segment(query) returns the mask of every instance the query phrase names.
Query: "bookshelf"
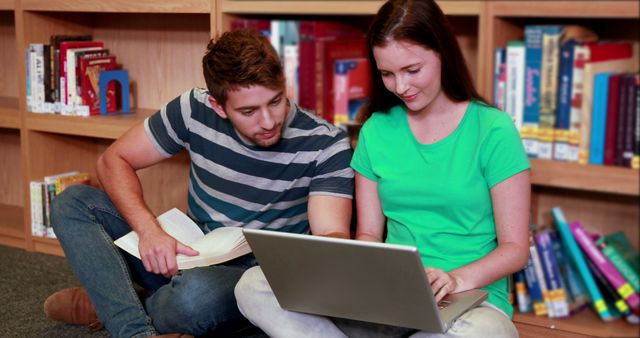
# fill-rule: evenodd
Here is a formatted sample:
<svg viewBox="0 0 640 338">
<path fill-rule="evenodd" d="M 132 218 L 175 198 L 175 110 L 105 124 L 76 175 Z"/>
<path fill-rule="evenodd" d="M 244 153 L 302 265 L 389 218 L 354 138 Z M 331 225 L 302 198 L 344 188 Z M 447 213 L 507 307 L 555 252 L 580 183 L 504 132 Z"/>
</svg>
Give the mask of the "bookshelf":
<svg viewBox="0 0 640 338">
<path fill-rule="evenodd" d="M 537 224 L 552 225 L 551 208 L 559 205 L 564 211 L 568 221 L 580 220 L 589 231 L 605 233 L 624 231 L 632 243 L 638 248 L 640 235 L 639 228 L 640 183 L 638 170 L 624 168 L 584 165 L 546 160 L 533 159 L 532 164 L 532 203 L 533 221 Z M 591 28 L 603 39 L 624 39 L 640 41 L 640 3 L 633 1 L 521 1 L 515 2 L 495 1 L 487 3 L 486 22 L 488 32 L 485 60 L 493 60 L 492 54 L 496 47 L 504 47 L 509 40 L 522 40 L 525 24 L 577 24 Z M 555 320 L 528 314 L 515 313 L 514 320 L 522 337 L 637 337 L 640 333 L 640 328 L 619 320 L 609 323 L 602 322 L 592 310 L 588 309 L 568 319 Z M 485 82 L 481 89 L 485 97 L 490 97 L 494 79 L 489 71 L 484 78 Z"/>
<path fill-rule="evenodd" d="M 229 29 L 231 20 L 242 17 L 293 19 L 337 19 L 365 27 L 383 0 L 266 0 L 135 0 L 0 0 L 0 111 L 0 222 L 0 243 L 39 252 L 62 255 L 58 241 L 30 236 L 29 181 L 62 171 L 79 170 L 90 172 L 95 181 L 95 163 L 100 153 L 129 128 L 154 112 L 162 105 L 191 87 L 205 85 L 201 73 L 201 57 L 209 37 Z M 102 40 L 117 58 L 118 64 L 130 72 L 132 113 L 127 115 L 86 118 L 30 113 L 26 109 L 24 48 L 30 43 L 47 43 L 51 34 L 92 34 L 95 40 Z M 474 79 L 483 95 L 491 99 L 493 84 L 493 50 L 512 39 L 521 39 L 525 25 L 535 23 L 576 23 L 592 28 L 603 38 L 640 40 L 640 4 L 636 1 L 608 1 L 437 1 L 451 21 Z M 640 201 L 638 170 L 590 166 L 533 159 L 532 166 L 534 220 L 539 223 L 550 224 L 550 208 L 557 205 L 563 208 L 568 219 L 580 219 L 590 229 L 605 232 L 621 230 L 638 246 L 638 205 Z M 514 319 L 522 337 L 638 336 L 638 329 L 620 321 L 605 324 L 589 310 L 564 321 L 517 314 Z M 146 198 L 155 213 L 159 213 L 175 206 L 185 209 L 188 172 L 188 156 L 182 155 L 140 172 Z"/>
</svg>

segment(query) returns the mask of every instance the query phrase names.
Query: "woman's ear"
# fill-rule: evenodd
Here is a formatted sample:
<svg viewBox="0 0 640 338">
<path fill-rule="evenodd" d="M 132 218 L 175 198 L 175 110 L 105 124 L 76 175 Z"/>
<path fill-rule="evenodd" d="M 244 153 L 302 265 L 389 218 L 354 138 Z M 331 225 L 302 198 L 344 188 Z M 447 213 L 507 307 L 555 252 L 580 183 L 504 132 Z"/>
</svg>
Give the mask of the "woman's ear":
<svg viewBox="0 0 640 338">
<path fill-rule="evenodd" d="M 214 97 L 210 96 L 209 97 L 209 102 L 211 105 L 213 109 L 221 118 L 226 119 L 228 118 L 228 116 L 221 105 L 218 102 Z"/>
</svg>

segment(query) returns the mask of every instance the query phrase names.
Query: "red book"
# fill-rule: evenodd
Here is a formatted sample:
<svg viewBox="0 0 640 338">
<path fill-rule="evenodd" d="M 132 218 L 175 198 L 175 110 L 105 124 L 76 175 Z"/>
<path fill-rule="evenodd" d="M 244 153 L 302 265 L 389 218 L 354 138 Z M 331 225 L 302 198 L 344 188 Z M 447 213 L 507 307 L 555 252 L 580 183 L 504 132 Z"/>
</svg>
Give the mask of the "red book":
<svg viewBox="0 0 640 338">
<path fill-rule="evenodd" d="M 90 115 L 100 115 L 100 107 L 99 86 L 98 82 L 100 73 L 104 71 L 116 69 L 116 59 L 115 55 L 106 55 L 104 56 L 95 56 L 81 57 L 79 60 L 80 78 L 81 96 L 83 104 L 89 106 L 89 111 Z M 107 112 L 114 112 L 117 110 L 116 91 L 115 81 L 113 81 L 108 84 L 106 96 L 107 100 Z"/>
<path fill-rule="evenodd" d="M 618 59 L 622 59 L 629 58 L 633 56 L 633 43 L 626 41 L 601 41 L 595 42 L 586 43 L 590 51 L 588 62 L 597 62 Z"/>
<path fill-rule="evenodd" d="M 323 62 L 319 57 L 325 53 L 316 50 L 320 42 L 332 40 L 362 38 L 364 37 L 364 32 L 357 28 L 341 22 L 309 20 L 302 20 L 300 24 L 299 32 L 300 36 L 299 71 L 298 75 L 299 87 L 299 104 L 302 108 L 321 114 L 317 109 L 319 99 L 316 92 L 316 84 L 322 80 L 317 74 L 323 74 L 324 71 L 317 72 L 318 64 Z M 333 72 L 333 65 L 328 65 L 331 73 Z M 331 77 L 327 79 L 330 81 Z"/>
<path fill-rule="evenodd" d="M 68 49 L 77 48 L 95 47 L 99 47 L 104 48 L 104 43 L 101 41 L 64 41 L 60 43 L 60 51 L 59 55 L 60 59 L 60 72 L 59 76 L 60 92 L 60 102 L 66 104 L 67 94 L 66 90 L 67 78 L 67 62 L 66 58 Z"/>
<path fill-rule="evenodd" d="M 336 60 L 343 59 L 362 58 L 366 58 L 367 54 L 366 42 L 363 37 L 358 39 L 330 40 L 317 43 L 316 48 L 316 90 L 315 97 L 317 98 L 316 105 L 316 110 L 317 114 L 326 120 L 333 123 L 335 111 L 334 106 L 334 83 L 333 78 Z"/>
<path fill-rule="evenodd" d="M 607 103 L 605 139 L 604 156 L 604 165 L 615 165 L 617 135 L 618 123 L 619 101 L 620 78 L 620 74 L 612 74 L 609 79 L 609 85 Z"/>
</svg>

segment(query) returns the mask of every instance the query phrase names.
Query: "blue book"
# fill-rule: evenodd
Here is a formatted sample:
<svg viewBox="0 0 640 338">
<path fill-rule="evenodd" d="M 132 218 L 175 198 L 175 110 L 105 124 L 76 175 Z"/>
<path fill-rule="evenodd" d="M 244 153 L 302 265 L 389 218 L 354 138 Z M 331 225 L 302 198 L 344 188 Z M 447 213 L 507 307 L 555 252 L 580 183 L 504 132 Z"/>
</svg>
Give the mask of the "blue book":
<svg viewBox="0 0 640 338">
<path fill-rule="evenodd" d="M 549 294 L 550 303 L 553 308 L 554 317 L 567 317 L 569 314 L 569 306 L 567 301 L 566 292 L 560 275 L 560 271 L 553 246 L 549 230 L 544 230 L 535 234 L 534 238 L 537 246 Z"/>
<path fill-rule="evenodd" d="M 609 83 L 609 79 L 612 73 L 601 73 L 595 74 L 594 79 L 593 99 L 592 108 L 591 135 L 589 150 L 589 164 L 602 165 L 604 161 L 604 153 L 607 111 L 607 104 Z"/>
<path fill-rule="evenodd" d="M 575 40 L 570 40 L 561 45 L 560 52 L 559 77 L 558 82 L 558 92 L 554 141 L 554 147 L 553 156 L 555 160 L 560 160 L 565 161 L 569 160 L 569 140 L 570 118 L 571 107 L 572 85 L 574 54 L 574 48 L 577 43 Z"/>
<path fill-rule="evenodd" d="M 530 298 L 532 305 L 535 314 L 540 316 L 548 314 L 547 308 L 540 287 L 531 256 L 529 256 L 528 263 L 524 269 L 525 279 L 526 285 L 529 292 Z"/>
<path fill-rule="evenodd" d="M 560 207 L 554 207 L 552 210 L 552 214 L 556 224 L 556 228 L 560 234 L 563 243 L 567 248 L 570 258 L 574 263 L 586 287 L 591 299 L 592 305 L 597 314 L 605 321 L 609 321 L 613 319 L 610 311 L 587 265 L 586 260 L 573 235 L 562 211 Z"/>
</svg>

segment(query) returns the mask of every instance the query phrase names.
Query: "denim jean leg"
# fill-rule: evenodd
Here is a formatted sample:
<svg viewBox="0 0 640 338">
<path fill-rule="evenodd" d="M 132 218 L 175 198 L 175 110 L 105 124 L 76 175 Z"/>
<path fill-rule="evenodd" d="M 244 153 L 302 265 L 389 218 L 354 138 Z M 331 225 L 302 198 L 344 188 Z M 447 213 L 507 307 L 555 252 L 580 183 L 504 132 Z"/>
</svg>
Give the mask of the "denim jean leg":
<svg viewBox="0 0 640 338">
<path fill-rule="evenodd" d="M 103 191 L 89 186 L 73 186 L 66 189 L 52 201 L 52 225 L 64 251 L 72 270 L 82 285 L 86 289 L 100 319 L 113 337 L 151 336 L 157 334 L 134 289 L 130 271 L 122 252 L 113 243 L 113 239 L 122 236 L 131 230 L 108 197 Z"/>
<path fill-rule="evenodd" d="M 195 268 L 182 271 L 172 278 L 171 282 L 160 288 L 151 296 L 144 301 L 147 311 L 153 320 L 153 324 L 160 333 L 182 332 L 198 336 L 209 335 L 223 336 L 230 333 L 245 329 L 252 325 L 239 312 L 233 290 L 238 281 L 247 268 L 255 265 L 255 258 L 251 255 L 246 255 L 223 265 Z"/>
</svg>

